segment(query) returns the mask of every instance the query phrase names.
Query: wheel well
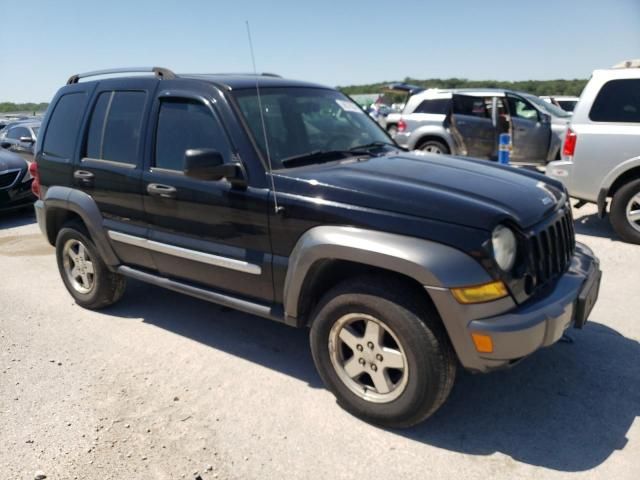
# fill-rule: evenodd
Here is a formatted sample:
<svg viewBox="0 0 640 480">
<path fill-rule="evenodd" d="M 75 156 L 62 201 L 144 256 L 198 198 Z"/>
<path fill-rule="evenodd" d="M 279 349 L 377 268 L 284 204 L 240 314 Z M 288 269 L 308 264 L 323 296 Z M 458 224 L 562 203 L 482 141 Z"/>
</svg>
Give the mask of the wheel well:
<svg viewBox="0 0 640 480">
<path fill-rule="evenodd" d="M 61 208 L 51 208 L 47 209 L 46 226 L 47 237 L 50 244 L 55 245 L 56 238 L 63 225 L 71 221 L 77 221 L 84 225 L 85 225 L 80 215 L 72 211 Z"/>
<path fill-rule="evenodd" d="M 387 131 L 392 127 L 396 127 L 397 129 L 397 122 L 391 122 L 393 123 L 389 123 L 386 125 L 386 129 Z"/>
<path fill-rule="evenodd" d="M 447 141 L 443 138 L 439 136 L 435 135 L 427 135 L 422 137 L 416 142 L 416 148 L 419 148 L 424 144 L 430 141 L 436 141 L 444 145 L 448 153 L 452 152 Z"/>
<path fill-rule="evenodd" d="M 624 185 L 629 182 L 633 180 L 640 179 L 640 167 L 634 167 L 620 175 L 614 182 L 609 189 L 607 193 L 607 197 L 613 197 L 618 190 Z"/>
<path fill-rule="evenodd" d="M 301 325 L 307 325 L 312 321 L 309 317 L 320 300 L 328 291 L 340 283 L 349 278 L 366 275 L 384 274 L 386 276 L 393 277 L 398 284 L 404 284 L 406 288 L 415 291 L 416 295 L 421 296 L 427 301 L 432 304 L 428 293 L 419 282 L 408 276 L 386 269 L 344 260 L 327 259 L 318 261 L 313 264 L 306 276 L 298 301 L 298 318 Z"/>
</svg>

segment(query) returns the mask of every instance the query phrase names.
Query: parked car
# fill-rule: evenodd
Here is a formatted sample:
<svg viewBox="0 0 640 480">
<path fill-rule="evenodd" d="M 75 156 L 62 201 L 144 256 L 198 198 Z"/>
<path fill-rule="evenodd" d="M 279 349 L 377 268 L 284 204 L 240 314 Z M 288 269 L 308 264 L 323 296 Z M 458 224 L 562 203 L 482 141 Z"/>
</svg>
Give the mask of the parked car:
<svg viewBox="0 0 640 480">
<path fill-rule="evenodd" d="M 570 115 L 559 108 L 545 102 L 533 95 L 514 91 L 491 89 L 459 89 L 455 90 L 429 89 L 411 95 L 397 124 L 397 131 L 394 136 L 397 143 L 406 148 L 434 153 L 459 155 L 487 159 L 497 159 L 499 133 L 510 132 L 512 137 L 512 161 L 518 163 L 542 164 L 558 158 L 563 134 Z"/>
<path fill-rule="evenodd" d="M 440 408 L 452 388 L 458 364 L 478 373 L 506 367 L 559 339 L 570 326 L 582 328 L 597 297 L 600 279 L 598 261 L 587 247 L 575 242 L 570 204 L 561 183 L 539 174 L 468 159 L 403 153 L 359 106 L 335 89 L 270 76 L 180 75 L 155 67 L 156 78 L 138 76 L 89 81 L 92 74 L 75 75 L 59 90 L 43 123 L 42 141 L 37 143 L 34 189 L 40 197 L 35 206 L 39 227 L 55 249 L 62 282 L 79 305 L 95 310 L 113 304 L 122 296 L 127 276 L 298 327 L 309 327 L 313 359 L 324 382 L 347 410 L 374 423 L 397 427 L 412 426 Z"/>
<path fill-rule="evenodd" d="M 36 199 L 31 190 L 32 177 L 28 169 L 28 163 L 20 156 L 14 153 L 0 149 L 0 212 L 29 207 Z"/>
<path fill-rule="evenodd" d="M 612 226 L 624 241 L 640 244 L 640 67 L 595 70 L 584 90 L 568 126 L 562 153 L 562 160 L 550 163 L 546 171 L 549 176 L 565 183 L 571 196 L 586 202 L 597 203 L 599 215 L 603 217 L 607 211 L 607 202 L 611 199 L 609 211 Z"/>
<path fill-rule="evenodd" d="M 580 97 L 570 96 L 541 96 L 540 98 L 545 101 L 554 105 L 561 108 L 567 112 L 573 112 L 578 101 Z"/>
<path fill-rule="evenodd" d="M 33 161 L 34 149 L 41 123 L 40 121 L 24 121 L 13 123 L 7 126 L 2 133 L 0 140 L 0 147 L 11 151 L 18 154 L 29 161 Z"/>
</svg>

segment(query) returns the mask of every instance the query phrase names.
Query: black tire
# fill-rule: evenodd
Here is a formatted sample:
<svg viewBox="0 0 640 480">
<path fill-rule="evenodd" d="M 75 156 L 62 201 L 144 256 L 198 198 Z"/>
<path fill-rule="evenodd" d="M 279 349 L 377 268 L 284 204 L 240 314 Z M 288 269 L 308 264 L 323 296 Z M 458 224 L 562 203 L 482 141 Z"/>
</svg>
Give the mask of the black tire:
<svg viewBox="0 0 640 480">
<path fill-rule="evenodd" d="M 422 151 L 440 154 L 450 154 L 449 148 L 442 142 L 435 140 L 427 140 L 420 143 L 417 149 Z"/>
<path fill-rule="evenodd" d="M 56 240 L 56 253 L 58 268 L 65 286 L 78 305 L 88 309 L 97 310 L 114 304 L 122 297 L 126 286 L 126 278 L 109 270 L 104 263 L 84 226 L 77 222 L 65 224 L 58 234 Z M 80 291 L 77 286 L 67 273 L 64 259 L 65 255 L 64 250 L 68 242 L 80 242 L 88 252 L 88 257 L 93 268 L 91 287 L 86 292 Z"/>
<path fill-rule="evenodd" d="M 310 336 L 311 349 L 316 367 L 326 386 L 336 397 L 339 404 L 349 412 L 369 422 L 386 427 L 403 428 L 412 426 L 424 420 L 435 412 L 446 400 L 454 383 L 457 365 L 456 358 L 439 316 L 433 307 L 419 291 L 385 277 L 376 275 L 347 280 L 331 290 L 325 295 L 314 310 Z M 329 340 L 334 324 L 352 313 L 368 315 L 380 320 L 390 327 L 405 355 L 408 371 L 406 383 L 398 397 L 386 403 L 375 403 L 355 394 L 340 376 L 332 361 L 329 344 Z M 354 356 L 359 354 L 353 349 Z"/>
<path fill-rule="evenodd" d="M 640 230 L 636 229 L 627 218 L 627 208 L 631 202 L 634 210 L 640 210 L 640 202 L 631 200 L 640 194 L 640 178 L 627 183 L 617 190 L 613 198 L 610 211 L 610 220 L 613 227 L 617 234 L 625 241 L 631 243 L 640 244 Z M 640 229 L 640 220 L 634 224 Z"/>
</svg>

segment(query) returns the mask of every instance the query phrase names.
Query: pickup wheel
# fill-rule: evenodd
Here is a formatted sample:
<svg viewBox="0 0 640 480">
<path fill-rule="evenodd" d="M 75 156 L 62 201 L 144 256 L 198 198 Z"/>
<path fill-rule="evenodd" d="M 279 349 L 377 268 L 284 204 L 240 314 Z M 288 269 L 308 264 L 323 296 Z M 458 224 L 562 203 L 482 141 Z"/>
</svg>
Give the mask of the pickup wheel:
<svg viewBox="0 0 640 480">
<path fill-rule="evenodd" d="M 126 278 L 109 270 L 103 262 L 87 232 L 80 224 L 72 223 L 64 226 L 59 232 L 56 239 L 56 255 L 59 272 L 67 289 L 78 305 L 90 309 L 98 309 L 106 307 L 118 301 L 123 294 L 126 286 Z"/>
<path fill-rule="evenodd" d="M 610 213 L 610 220 L 613 227 L 616 232 L 624 241 L 632 243 L 640 244 L 640 178 L 630 182 L 621 187 L 615 194 L 613 198 Z"/>
<path fill-rule="evenodd" d="M 343 408 L 364 420 L 387 427 L 404 428 L 417 424 L 431 415 L 444 403 L 453 386 L 456 370 L 456 359 L 437 312 L 418 292 L 390 282 L 386 279 L 373 276 L 346 281 L 327 293 L 315 309 L 310 336 L 312 353 L 316 367 L 325 384 L 332 391 Z"/>
</svg>

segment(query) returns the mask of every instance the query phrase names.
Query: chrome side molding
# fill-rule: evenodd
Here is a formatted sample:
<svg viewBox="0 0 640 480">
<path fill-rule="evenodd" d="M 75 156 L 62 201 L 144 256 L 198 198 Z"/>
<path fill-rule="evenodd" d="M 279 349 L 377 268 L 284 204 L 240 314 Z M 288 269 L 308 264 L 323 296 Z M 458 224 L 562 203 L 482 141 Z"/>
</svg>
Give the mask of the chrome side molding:
<svg viewBox="0 0 640 480">
<path fill-rule="evenodd" d="M 254 275 L 261 275 L 261 266 L 241 260 L 218 256 L 212 254 L 167 244 L 135 236 L 119 232 L 109 230 L 108 235 L 111 240 L 173 256 L 211 265 Z"/>
</svg>

